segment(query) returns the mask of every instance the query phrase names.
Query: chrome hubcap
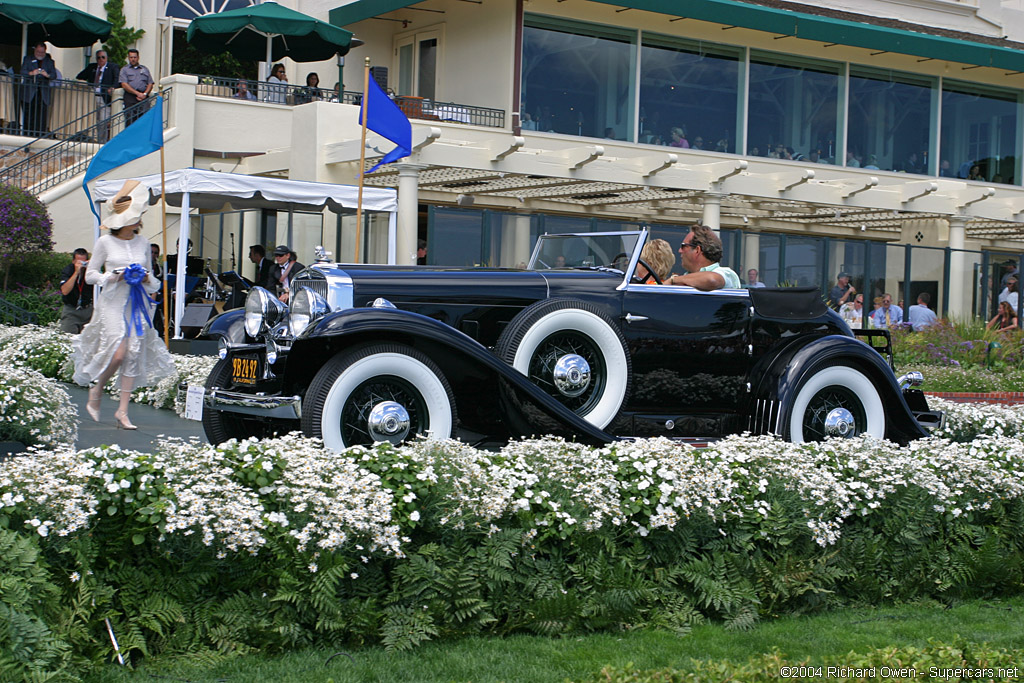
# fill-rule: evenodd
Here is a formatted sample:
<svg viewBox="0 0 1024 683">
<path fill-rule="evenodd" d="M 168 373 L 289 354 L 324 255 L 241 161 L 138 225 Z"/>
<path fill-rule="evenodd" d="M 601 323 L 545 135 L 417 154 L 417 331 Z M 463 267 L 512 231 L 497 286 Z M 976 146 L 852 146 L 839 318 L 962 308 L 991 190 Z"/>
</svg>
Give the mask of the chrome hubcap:
<svg viewBox="0 0 1024 683">
<path fill-rule="evenodd" d="M 852 413 L 845 408 L 837 407 L 830 411 L 826 417 L 824 423 L 825 436 L 846 437 L 852 437 L 855 432 L 855 425 Z"/>
<path fill-rule="evenodd" d="M 396 445 L 404 440 L 410 431 L 410 417 L 405 407 L 395 401 L 384 401 L 375 405 L 371 410 L 367 418 L 367 430 L 372 439 L 376 442 L 386 441 Z"/>
<path fill-rule="evenodd" d="M 576 354 L 566 354 L 556 361 L 553 371 L 553 380 L 556 388 L 563 396 L 574 397 L 581 395 L 589 386 L 591 379 L 591 368 L 584 358 Z"/>
</svg>

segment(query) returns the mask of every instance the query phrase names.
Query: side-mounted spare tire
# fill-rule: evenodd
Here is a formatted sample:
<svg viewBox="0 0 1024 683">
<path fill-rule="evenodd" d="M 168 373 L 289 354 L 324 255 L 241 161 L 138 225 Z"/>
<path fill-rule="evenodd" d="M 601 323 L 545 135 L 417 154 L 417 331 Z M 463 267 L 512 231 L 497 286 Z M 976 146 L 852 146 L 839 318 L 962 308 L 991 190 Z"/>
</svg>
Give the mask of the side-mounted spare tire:
<svg viewBox="0 0 1024 683">
<path fill-rule="evenodd" d="M 817 364 L 802 378 L 783 426 L 783 438 L 796 443 L 821 441 L 829 436 L 852 437 L 868 434 L 880 439 L 885 438 L 887 422 L 884 406 L 878 390 L 870 379 L 860 369 L 844 364 L 835 365 L 830 362 Z"/>
<path fill-rule="evenodd" d="M 632 375 L 631 362 L 625 339 L 615 323 L 595 305 L 574 299 L 557 298 L 540 301 L 524 309 L 507 326 L 500 336 L 496 346 L 497 355 L 570 410 L 602 430 L 615 418 L 629 396 Z"/>
<path fill-rule="evenodd" d="M 325 364 L 315 376 L 306 393 L 302 413 L 302 429 L 305 435 L 322 438 L 326 447 L 341 450 L 356 445 L 370 446 L 379 441 L 398 443 L 421 434 L 438 439 L 446 439 L 453 435 L 456 423 L 455 401 L 450 385 L 437 365 L 420 351 L 402 344 L 384 343 L 340 352 Z"/>
</svg>

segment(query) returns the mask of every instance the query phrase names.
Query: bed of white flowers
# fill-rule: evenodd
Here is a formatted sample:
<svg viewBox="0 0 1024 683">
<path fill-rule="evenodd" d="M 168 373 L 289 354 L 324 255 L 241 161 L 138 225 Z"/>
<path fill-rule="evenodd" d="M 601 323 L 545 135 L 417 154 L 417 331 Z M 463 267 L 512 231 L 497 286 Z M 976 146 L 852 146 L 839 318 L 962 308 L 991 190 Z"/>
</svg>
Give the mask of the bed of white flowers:
<svg viewBox="0 0 1024 683">
<path fill-rule="evenodd" d="M 41 326 L 29 325 L 17 327 L 0 325 L 0 370 L 11 368 L 30 368 L 48 377 L 66 382 L 72 382 L 73 367 L 70 362 L 72 335 L 61 331 L 55 326 Z M 176 400 L 179 384 L 203 385 L 218 359 L 213 356 L 197 356 L 175 354 L 171 356 L 178 373 L 162 380 L 154 386 L 135 389 L 132 401 L 166 409 L 173 409 L 184 415 L 184 403 Z M 119 391 L 119 381 L 116 374 L 104 388 L 107 393 L 116 397 Z"/>
<path fill-rule="evenodd" d="M 31 446 L 62 447 L 72 446 L 77 438 L 78 420 L 77 410 L 68 394 L 59 383 L 28 367 L 10 366 L 0 373 L 0 441 L 11 441 Z"/>
</svg>

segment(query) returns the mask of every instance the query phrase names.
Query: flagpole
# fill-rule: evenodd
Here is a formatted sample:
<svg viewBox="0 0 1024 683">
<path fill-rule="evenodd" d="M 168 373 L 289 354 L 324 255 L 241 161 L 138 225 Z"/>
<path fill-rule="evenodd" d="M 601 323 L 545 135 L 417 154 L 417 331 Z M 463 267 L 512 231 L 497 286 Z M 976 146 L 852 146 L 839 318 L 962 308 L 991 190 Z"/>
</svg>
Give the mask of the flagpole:
<svg viewBox="0 0 1024 683">
<path fill-rule="evenodd" d="M 164 144 L 160 145 L 161 201 L 161 224 L 162 244 L 161 255 L 163 280 L 162 284 L 163 294 L 162 300 L 163 310 L 163 321 L 165 345 L 169 348 L 169 296 L 167 262 L 167 236 L 166 231 L 167 227 L 165 165 Z M 162 96 L 162 85 L 158 94 Z"/>
<path fill-rule="evenodd" d="M 368 96 L 370 69 L 370 58 L 366 56 L 364 66 L 364 76 L 362 101 L 360 161 L 358 177 L 357 219 L 355 241 L 355 263 L 359 263 L 360 236 L 362 217 L 362 208 L 364 179 L 368 108 Z"/>
</svg>

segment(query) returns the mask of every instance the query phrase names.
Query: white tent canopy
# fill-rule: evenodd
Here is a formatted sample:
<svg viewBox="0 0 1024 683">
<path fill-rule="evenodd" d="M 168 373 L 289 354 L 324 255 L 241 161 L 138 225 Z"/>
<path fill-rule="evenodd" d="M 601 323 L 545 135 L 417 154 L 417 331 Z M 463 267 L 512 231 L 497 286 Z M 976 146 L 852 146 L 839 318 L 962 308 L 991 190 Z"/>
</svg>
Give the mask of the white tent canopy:
<svg viewBox="0 0 1024 683">
<path fill-rule="evenodd" d="M 167 201 L 169 205 L 182 206 L 186 195 L 191 195 L 189 205 L 198 208 L 220 208 L 227 202 L 235 209 L 252 208 L 311 210 L 321 210 L 325 207 L 336 213 L 354 213 L 358 204 L 358 188 L 354 186 L 234 174 L 191 168 L 166 172 Z M 363 187 L 363 211 L 397 212 L 397 191 L 385 188 Z M 93 195 L 96 200 L 102 202 L 111 199 L 124 183 L 124 178 L 97 181 Z M 152 204 L 159 199 L 161 192 L 161 179 L 159 173 L 135 178 L 150 189 Z"/>
<path fill-rule="evenodd" d="M 188 244 L 190 222 L 185 219 L 192 207 L 220 209 L 229 204 L 235 209 L 253 208 L 304 211 L 320 211 L 326 208 L 338 214 L 354 214 L 358 206 L 358 188 L 353 186 L 226 173 L 192 168 L 185 168 L 165 173 L 167 204 L 181 207 L 182 219 L 179 223 L 178 244 Z M 394 261 L 397 202 L 397 192 L 393 189 L 364 187 L 362 201 L 363 212 L 387 212 L 391 214 L 389 224 L 389 263 Z M 113 198 L 127 179 L 107 179 L 98 181 L 92 194 L 95 201 L 101 203 Z M 180 322 L 184 311 L 185 277 L 178 277 L 175 283 L 175 337 L 180 338 Z M 161 195 L 161 175 L 154 174 L 133 178 L 150 189 L 150 203 L 156 203 Z M 179 249 L 176 272 L 185 273 L 187 250 Z"/>
</svg>

